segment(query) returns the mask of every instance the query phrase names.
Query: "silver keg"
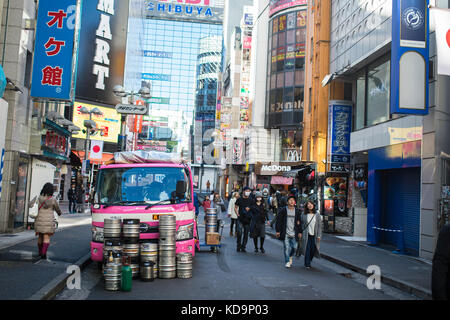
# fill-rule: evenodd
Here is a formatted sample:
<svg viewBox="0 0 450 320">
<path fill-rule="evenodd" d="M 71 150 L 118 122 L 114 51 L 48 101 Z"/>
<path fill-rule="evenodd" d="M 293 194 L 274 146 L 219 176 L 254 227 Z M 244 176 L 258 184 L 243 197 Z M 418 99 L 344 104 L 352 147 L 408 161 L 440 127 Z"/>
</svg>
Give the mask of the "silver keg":
<svg viewBox="0 0 450 320">
<path fill-rule="evenodd" d="M 140 273 L 140 261 L 139 257 L 132 257 L 130 263 L 130 267 L 132 271 L 132 278 L 134 279 L 139 277 Z"/>
<path fill-rule="evenodd" d="M 113 258 L 119 255 L 121 259 L 122 255 L 123 249 L 123 246 L 122 241 L 117 239 L 105 239 L 103 247 L 103 259 L 106 263 L 106 261 L 112 254 Z"/>
<path fill-rule="evenodd" d="M 164 215 L 160 215 L 159 220 L 159 234 L 160 238 L 163 237 L 170 237 L 175 236 L 176 230 L 176 219 L 175 215 L 165 214 Z"/>
<path fill-rule="evenodd" d="M 152 261 L 157 262 L 158 258 L 158 243 L 144 242 L 143 241 L 140 245 L 140 253 L 141 261 Z"/>
<path fill-rule="evenodd" d="M 121 236 L 121 219 L 119 218 L 106 218 L 108 219 L 104 219 L 104 231 L 103 229 L 104 234 L 104 238 L 120 238 Z"/>
<path fill-rule="evenodd" d="M 172 279 L 176 277 L 176 266 L 174 265 L 159 265 L 159 278 L 164 279 Z"/>
<path fill-rule="evenodd" d="M 206 233 L 212 232 L 216 232 L 217 228 L 217 209 L 215 208 L 208 208 L 206 211 Z"/>
<path fill-rule="evenodd" d="M 138 219 L 125 219 L 123 220 L 122 233 L 124 238 L 139 238 L 140 232 L 140 220 Z"/>
<path fill-rule="evenodd" d="M 153 281 L 155 278 L 155 274 L 154 269 L 155 263 L 152 261 L 143 261 L 145 262 L 141 262 L 140 269 L 140 277 L 142 281 Z"/>
<path fill-rule="evenodd" d="M 104 267 L 104 271 L 105 289 L 109 291 L 117 291 L 120 289 L 121 285 L 121 276 L 122 264 L 114 263 L 107 263 Z"/>
<path fill-rule="evenodd" d="M 139 243 L 124 243 L 123 246 L 123 252 L 122 250 L 123 256 L 127 256 L 131 258 L 138 258 L 139 256 L 139 251 L 140 247 Z"/>
<path fill-rule="evenodd" d="M 159 222 L 159 246 L 158 250 L 159 256 L 158 268 L 159 278 L 168 279 L 176 277 L 176 219 L 175 215 L 165 215 L 160 215 Z"/>
<path fill-rule="evenodd" d="M 177 277 L 183 279 L 192 278 L 193 262 L 193 258 L 191 253 L 181 253 L 177 254 Z"/>
</svg>

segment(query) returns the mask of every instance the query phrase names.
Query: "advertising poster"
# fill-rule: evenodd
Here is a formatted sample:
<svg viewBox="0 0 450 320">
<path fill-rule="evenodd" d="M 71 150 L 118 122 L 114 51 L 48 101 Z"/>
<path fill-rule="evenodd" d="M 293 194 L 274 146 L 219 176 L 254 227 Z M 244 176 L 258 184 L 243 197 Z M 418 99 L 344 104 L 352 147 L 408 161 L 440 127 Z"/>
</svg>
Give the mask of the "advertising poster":
<svg viewBox="0 0 450 320">
<path fill-rule="evenodd" d="M 305 10 L 301 11 L 300 10 L 297 14 L 297 27 L 306 27 L 307 11 Z"/>
<path fill-rule="evenodd" d="M 348 183 L 347 177 L 327 177 L 325 181 L 324 190 L 324 199 L 328 204 L 329 210 L 333 210 L 335 216 L 347 216 L 347 197 Z M 333 204 L 330 203 L 333 202 Z"/>
<path fill-rule="evenodd" d="M 102 111 L 103 115 L 99 116 L 92 114 L 92 118 L 97 124 L 97 128 L 102 130 L 95 135 L 95 140 L 101 140 L 107 142 L 117 143 L 121 125 L 121 115 L 117 113 L 115 109 L 98 106 L 79 102 L 75 102 L 74 107 L 73 123 L 80 128 L 84 128 L 84 120 L 89 120 L 89 114 L 83 114 L 78 110 L 84 106 L 90 110 L 96 107 Z M 80 133 L 72 135 L 72 138 L 76 138 L 85 139 L 87 136 L 80 131 Z"/>
<path fill-rule="evenodd" d="M 114 0 L 107 3 L 112 2 L 113 6 L 99 5 L 99 1 L 83 1 L 81 17 L 81 26 L 79 44 L 76 90 L 75 97 L 79 100 L 97 102 L 108 105 L 115 105 L 119 102 L 113 92 L 113 88 L 119 84 L 123 84 L 128 26 L 129 4 L 129 0 Z"/>
</svg>

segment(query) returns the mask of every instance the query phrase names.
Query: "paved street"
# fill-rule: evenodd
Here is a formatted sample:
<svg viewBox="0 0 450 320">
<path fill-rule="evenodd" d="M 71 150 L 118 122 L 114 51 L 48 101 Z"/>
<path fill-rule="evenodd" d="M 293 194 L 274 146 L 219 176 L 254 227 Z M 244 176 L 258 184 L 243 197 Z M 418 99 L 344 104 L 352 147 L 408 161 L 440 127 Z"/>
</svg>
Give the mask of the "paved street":
<svg viewBox="0 0 450 320">
<path fill-rule="evenodd" d="M 142 282 L 138 279 L 133 281 L 133 288 L 131 292 L 110 292 L 105 290 L 101 272 L 97 270 L 96 264 L 91 264 L 82 274 L 81 290 L 70 290 L 66 289 L 57 296 L 57 300 L 109 300 L 113 299 L 122 300 L 246 300 L 322 300 L 335 299 L 367 300 L 418 299 L 413 296 L 383 284 L 380 290 L 369 290 L 366 286 L 366 277 L 324 259 L 314 260 L 312 270 L 306 270 L 303 266 L 303 257 L 298 259 L 294 258 L 293 268 L 289 269 L 285 268 L 283 260 L 282 243 L 268 236 L 265 244 L 266 254 L 253 253 L 253 244 L 250 240 L 247 246 L 247 253 L 240 253 L 236 252 L 235 238 L 230 238 L 228 234 L 229 228 L 227 224 L 224 229 L 224 239 L 219 254 L 211 253 L 208 249 L 198 252 L 194 260 L 193 279 L 156 279 L 152 282 Z M 199 233 L 204 236 L 204 227 L 200 224 Z"/>
</svg>

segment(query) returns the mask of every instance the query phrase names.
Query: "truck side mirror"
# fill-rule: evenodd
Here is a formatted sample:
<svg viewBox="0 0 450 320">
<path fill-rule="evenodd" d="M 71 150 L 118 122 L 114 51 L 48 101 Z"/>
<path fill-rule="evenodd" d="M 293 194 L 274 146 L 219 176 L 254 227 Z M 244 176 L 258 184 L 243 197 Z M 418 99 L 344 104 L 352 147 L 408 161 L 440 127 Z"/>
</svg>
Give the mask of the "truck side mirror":
<svg viewBox="0 0 450 320">
<path fill-rule="evenodd" d="M 186 190 L 186 182 L 182 180 L 178 180 L 180 181 L 177 181 L 176 190 L 176 196 L 179 198 L 184 198 Z"/>
</svg>

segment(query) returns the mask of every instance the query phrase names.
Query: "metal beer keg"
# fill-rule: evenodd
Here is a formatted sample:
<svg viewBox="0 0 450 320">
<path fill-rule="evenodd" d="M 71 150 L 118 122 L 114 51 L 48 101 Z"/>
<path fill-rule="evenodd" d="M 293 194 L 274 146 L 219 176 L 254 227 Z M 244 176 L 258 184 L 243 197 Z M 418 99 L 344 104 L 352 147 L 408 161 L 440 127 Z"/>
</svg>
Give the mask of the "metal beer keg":
<svg viewBox="0 0 450 320">
<path fill-rule="evenodd" d="M 177 254 L 177 277 L 183 279 L 192 278 L 193 262 L 193 258 L 191 253 L 181 253 Z"/>
<path fill-rule="evenodd" d="M 105 239 L 110 238 L 120 238 L 121 236 L 121 219 L 117 218 L 107 218 L 109 219 L 104 219 L 104 231 L 103 229 Z"/>
<path fill-rule="evenodd" d="M 104 268 L 105 289 L 109 291 L 117 291 L 120 289 L 121 285 L 121 274 L 122 264 L 114 263 L 107 263 Z"/>
<path fill-rule="evenodd" d="M 124 219 L 123 222 L 122 233 L 124 238 L 139 238 L 140 232 L 140 220 L 138 219 Z"/>
</svg>

